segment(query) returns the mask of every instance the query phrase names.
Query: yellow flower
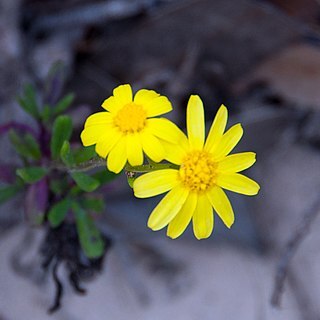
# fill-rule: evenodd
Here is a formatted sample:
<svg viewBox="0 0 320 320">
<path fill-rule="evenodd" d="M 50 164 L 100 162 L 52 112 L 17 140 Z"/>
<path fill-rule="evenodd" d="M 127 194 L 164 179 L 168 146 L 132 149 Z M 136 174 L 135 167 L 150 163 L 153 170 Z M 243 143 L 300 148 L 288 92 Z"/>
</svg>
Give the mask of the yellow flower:
<svg viewBox="0 0 320 320">
<path fill-rule="evenodd" d="M 227 121 L 227 108 L 222 105 L 218 111 L 212 125 L 206 141 L 203 104 L 199 96 L 194 95 L 190 97 L 187 109 L 187 128 L 188 138 L 184 135 L 177 147 L 166 142 L 167 159 L 174 164 L 179 165 L 179 169 L 165 169 L 144 174 L 136 179 L 133 186 L 135 196 L 141 198 L 154 196 L 169 191 L 152 212 L 148 221 L 148 226 L 154 231 L 162 229 L 168 225 L 167 235 L 172 238 L 177 238 L 184 232 L 191 220 L 193 224 L 193 230 L 197 239 L 207 238 L 211 235 L 214 224 L 213 209 L 229 229 L 234 222 L 234 215 L 232 207 L 225 193 L 222 188 L 246 195 L 254 195 L 258 193 L 260 187 L 256 182 L 243 175 L 238 173 L 252 166 L 255 161 L 255 153 L 247 152 L 229 155 L 244 134 L 240 124 L 236 124 L 224 133 Z"/>
<path fill-rule="evenodd" d="M 88 117 L 81 135 L 82 142 L 84 146 L 96 145 L 95 149 L 98 155 L 107 159 L 107 166 L 109 170 L 118 173 L 122 170 L 128 161 L 133 166 L 142 165 L 144 160 L 143 151 L 151 159 L 156 162 L 159 162 L 165 158 L 164 142 L 176 143 L 180 138 L 181 133 L 175 124 L 164 118 L 153 118 L 172 110 L 172 105 L 166 97 L 160 95 L 155 91 L 143 89 L 138 91 L 133 98 L 132 90 L 129 84 L 119 86 L 113 90 L 113 95 L 104 101 L 102 106 L 106 111 L 96 113 Z"/>
</svg>

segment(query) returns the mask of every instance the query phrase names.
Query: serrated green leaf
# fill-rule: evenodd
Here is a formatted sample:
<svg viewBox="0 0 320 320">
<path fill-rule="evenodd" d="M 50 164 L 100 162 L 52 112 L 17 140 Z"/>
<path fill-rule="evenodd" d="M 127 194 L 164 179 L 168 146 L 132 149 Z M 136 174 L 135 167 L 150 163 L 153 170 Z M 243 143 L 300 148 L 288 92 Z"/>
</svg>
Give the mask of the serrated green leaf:
<svg viewBox="0 0 320 320">
<path fill-rule="evenodd" d="M 81 172 L 74 172 L 70 174 L 74 180 L 79 188 L 87 192 L 91 192 L 95 190 L 100 186 L 100 182 L 96 179 L 88 175 Z"/>
<path fill-rule="evenodd" d="M 60 225 L 62 223 L 66 216 L 70 208 L 71 204 L 71 202 L 69 198 L 66 198 L 53 205 L 51 208 L 48 213 L 48 219 L 52 227 L 56 227 Z"/>
<path fill-rule="evenodd" d="M 57 117 L 53 125 L 52 135 L 51 142 L 51 154 L 53 159 L 57 159 L 59 157 L 62 146 L 65 140 L 69 140 L 71 136 L 72 132 L 72 121 L 70 117 L 65 115 L 62 115 Z"/>
<path fill-rule="evenodd" d="M 81 204 L 84 209 L 98 213 L 104 211 L 105 205 L 104 200 L 101 198 L 85 198 L 81 200 Z"/>
<path fill-rule="evenodd" d="M 88 161 L 97 155 L 95 151 L 95 146 L 90 146 L 88 147 L 82 147 L 78 149 L 74 152 L 74 157 L 76 165 L 77 164 Z"/>
<path fill-rule="evenodd" d="M 9 133 L 9 137 L 12 144 L 17 152 L 18 153 L 23 157 L 31 159 L 38 160 L 41 158 L 41 154 L 40 147 L 38 143 L 33 136 L 29 133 L 23 136 L 18 135 L 12 128 Z"/>
<path fill-rule="evenodd" d="M 78 203 L 74 202 L 73 201 L 72 206 L 74 213 L 76 222 L 77 230 L 81 246 L 85 254 L 89 258 L 97 258 L 102 256 L 104 251 L 104 243 L 100 232 L 95 225 L 92 219 L 85 211 L 85 210 L 80 207 Z"/>
<path fill-rule="evenodd" d="M 70 143 L 68 141 L 64 141 L 64 142 L 61 148 L 60 155 L 61 159 L 66 166 L 71 166 L 75 163 L 74 160 L 73 156 L 70 149 Z"/>
<path fill-rule="evenodd" d="M 107 170 L 108 169 L 104 169 L 104 170 L 97 172 L 93 175 L 93 178 L 97 179 L 100 183 L 100 185 L 106 184 L 107 183 L 113 180 L 120 175 L 118 174 L 116 174 Z"/>
<path fill-rule="evenodd" d="M 25 168 L 17 169 L 16 171 L 17 175 L 21 178 L 27 183 L 29 183 L 31 184 L 36 182 L 40 180 L 48 173 L 48 169 L 41 167 L 27 167 L 29 168 Z"/>
<path fill-rule="evenodd" d="M 37 119 L 39 115 L 37 103 L 36 94 L 34 87 L 30 84 L 27 84 L 24 88 L 24 90 L 23 95 L 18 98 L 19 105 L 23 108 L 25 112 L 29 113 L 32 116 Z"/>
<path fill-rule="evenodd" d="M 70 93 L 63 97 L 55 106 L 53 110 L 53 113 L 56 115 L 62 113 L 67 109 L 68 109 L 74 100 L 75 96 L 73 93 Z"/>
<path fill-rule="evenodd" d="M 1 187 L 0 190 L 0 205 L 11 199 L 13 197 L 20 191 L 22 190 L 22 187 L 18 185 L 9 185 L 11 186 Z"/>
</svg>

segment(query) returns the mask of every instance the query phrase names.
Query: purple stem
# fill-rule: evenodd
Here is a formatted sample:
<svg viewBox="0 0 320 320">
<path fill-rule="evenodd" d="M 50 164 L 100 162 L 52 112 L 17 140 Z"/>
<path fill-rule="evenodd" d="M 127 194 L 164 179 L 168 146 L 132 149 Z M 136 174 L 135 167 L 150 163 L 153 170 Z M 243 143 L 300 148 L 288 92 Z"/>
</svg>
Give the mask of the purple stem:
<svg viewBox="0 0 320 320">
<path fill-rule="evenodd" d="M 37 136 L 37 132 L 31 127 L 28 125 L 23 124 L 18 122 L 12 121 L 0 126 L 0 135 L 2 135 L 6 133 L 10 130 L 12 129 L 16 129 L 21 131 L 28 132 L 34 136 L 35 137 Z"/>
</svg>

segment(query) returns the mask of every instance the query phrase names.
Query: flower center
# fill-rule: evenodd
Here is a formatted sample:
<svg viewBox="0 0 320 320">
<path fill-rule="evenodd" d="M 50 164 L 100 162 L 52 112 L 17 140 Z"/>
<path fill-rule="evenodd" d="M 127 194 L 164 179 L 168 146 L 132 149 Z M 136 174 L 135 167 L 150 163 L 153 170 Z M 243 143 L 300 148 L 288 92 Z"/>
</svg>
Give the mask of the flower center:
<svg viewBox="0 0 320 320">
<path fill-rule="evenodd" d="M 126 134 L 139 132 L 140 131 L 145 127 L 147 117 L 146 112 L 143 107 L 132 102 L 131 102 L 122 107 L 114 118 L 114 122 L 115 126 L 119 128 L 120 131 Z"/>
<path fill-rule="evenodd" d="M 193 151 L 188 154 L 183 160 L 179 171 L 179 175 L 182 182 L 187 188 L 194 192 L 201 193 L 206 191 L 214 185 L 215 183 L 217 172 L 216 173 L 217 164 L 213 160 L 211 155 L 205 151 Z"/>
</svg>

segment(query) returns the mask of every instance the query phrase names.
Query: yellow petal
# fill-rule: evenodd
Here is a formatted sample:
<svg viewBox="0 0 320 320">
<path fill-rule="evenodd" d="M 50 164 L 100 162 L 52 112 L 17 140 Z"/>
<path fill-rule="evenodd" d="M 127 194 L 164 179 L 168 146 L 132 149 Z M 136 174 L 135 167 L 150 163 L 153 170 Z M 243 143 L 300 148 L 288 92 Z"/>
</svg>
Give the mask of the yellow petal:
<svg viewBox="0 0 320 320">
<path fill-rule="evenodd" d="M 205 132 L 204 113 L 203 104 L 199 96 L 195 95 L 191 95 L 188 103 L 187 110 L 187 127 L 188 137 L 190 144 L 191 148 L 201 150 L 203 147 L 205 136 Z"/>
<path fill-rule="evenodd" d="M 93 114 L 88 117 L 85 123 L 85 127 L 100 125 L 104 125 L 105 124 L 107 125 L 112 123 L 113 119 L 112 115 L 108 112 L 99 112 L 94 114 Z"/>
<path fill-rule="evenodd" d="M 181 144 L 173 144 L 163 140 L 162 142 L 161 142 L 163 146 L 165 151 L 165 155 L 164 158 L 170 162 L 177 165 L 181 165 L 182 162 L 188 151 L 188 147 L 185 147 L 183 143 Z"/>
<path fill-rule="evenodd" d="M 108 98 L 102 103 L 102 106 L 103 108 L 111 113 L 115 114 L 118 111 L 123 107 L 123 104 L 113 96 L 112 96 Z"/>
<path fill-rule="evenodd" d="M 145 198 L 150 197 L 161 194 L 170 190 L 176 186 L 179 183 L 178 178 L 178 171 L 173 169 L 165 169 L 163 170 L 159 170 L 144 174 L 139 177 L 134 181 L 133 188 L 135 196 L 139 198 Z"/>
<path fill-rule="evenodd" d="M 146 129 L 141 136 L 143 150 L 150 159 L 156 162 L 159 162 L 163 160 L 165 155 L 165 151 L 163 147 L 158 138 L 153 135 L 149 133 L 148 133 Z"/>
<path fill-rule="evenodd" d="M 220 188 L 220 187 L 216 186 L 207 192 L 207 196 L 211 204 L 221 219 L 228 228 L 230 228 L 234 222 L 234 213 L 232 207 L 228 198 L 224 191 Z"/>
<path fill-rule="evenodd" d="M 214 219 L 212 207 L 209 201 L 205 195 L 198 195 L 197 203 L 193 216 L 193 228 L 195 236 L 198 240 L 202 239 L 207 238 L 210 236 L 213 230 L 214 223 Z"/>
<path fill-rule="evenodd" d="M 243 134 L 243 130 L 241 124 L 237 124 L 233 126 L 232 126 L 223 136 L 220 141 L 219 145 L 215 148 L 214 153 L 214 157 L 217 161 L 221 159 L 230 153 L 238 143 L 240 140 Z"/>
<path fill-rule="evenodd" d="M 182 143 L 187 144 L 187 139 L 183 132 L 172 122 L 167 119 L 163 118 L 155 118 L 151 119 L 147 119 L 147 126 L 152 134 L 163 140 L 176 144 Z"/>
<path fill-rule="evenodd" d="M 97 154 L 105 159 L 113 147 L 117 144 L 120 139 L 122 135 L 121 134 L 118 130 L 116 130 L 112 129 L 108 134 L 104 134 L 101 138 L 97 143 L 95 149 Z"/>
<path fill-rule="evenodd" d="M 186 201 L 179 212 L 178 213 L 175 217 L 169 224 L 167 231 L 167 235 L 173 239 L 177 238 L 178 237 L 184 232 L 191 220 L 195 209 L 197 204 L 197 194 L 195 193 L 190 193 Z"/>
<path fill-rule="evenodd" d="M 223 105 L 221 105 L 214 119 L 209 132 L 205 145 L 204 149 L 208 151 L 212 151 L 215 149 L 223 135 L 227 122 L 228 117 L 228 113 L 227 108 Z"/>
<path fill-rule="evenodd" d="M 103 139 L 104 135 L 109 134 L 110 130 L 113 128 L 109 125 L 101 124 L 103 125 L 89 126 L 85 127 L 85 128 L 81 133 L 81 139 L 84 146 L 89 146 L 95 144 Z"/>
<path fill-rule="evenodd" d="M 130 165 L 135 166 L 142 165 L 143 163 L 143 154 L 142 147 L 139 134 L 130 134 L 128 135 L 127 136 L 127 153 L 128 161 Z"/>
<path fill-rule="evenodd" d="M 243 152 L 245 153 L 240 153 L 227 156 L 222 161 L 218 163 L 218 171 L 225 172 L 225 173 L 238 172 L 242 171 L 250 167 L 255 163 L 256 159 L 256 154 L 253 152 Z"/>
<path fill-rule="evenodd" d="M 126 85 L 121 85 L 114 89 L 113 91 L 113 95 L 119 104 L 123 106 L 131 102 L 132 102 L 132 90 L 130 85 L 128 84 L 124 84 Z"/>
<path fill-rule="evenodd" d="M 110 152 L 107 159 L 107 166 L 109 170 L 115 173 L 119 173 L 124 167 L 127 161 L 126 144 L 126 137 L 122 137 Z"/>
<path fill-rule="evenodd" d="M 228 190 L 238 193 L 248 195 L 255 195 L 259 192 L 260 187 L 255 181 L 241 174 L 235 173 L 233 174 L 220 174 L 217 178 L 217 184 L 221 187 Z"/>
<path fill-rule="evenodd" d="M 164 96 L 160 96 L 156 98 L 151 100 L 150 101 L 145 103 L 143 106 L 146 111 L 147 115 L 147 117 L 153 117 L 161 115 L 169 112 L 172 110 L 172 106 L 169 100 Z"/>
<path fill-rule="evenodd" d="M 176 215 L 180 210 L 184 203 L 188 195 L 188 190 L 179 184 L 172 189 L 160 202 L 151 214 L 148 220 L 148 227 L 155 231 L 164 228 Z"/>
<path fill-rule="evenodd" d="M 134 101 L 137 104 L 142 106 L 148 103 L 152 100 L 160 96 L 161 95 L 156 92 L 152 90 L 142 89 L 135 94 Z"/>
</svg>

